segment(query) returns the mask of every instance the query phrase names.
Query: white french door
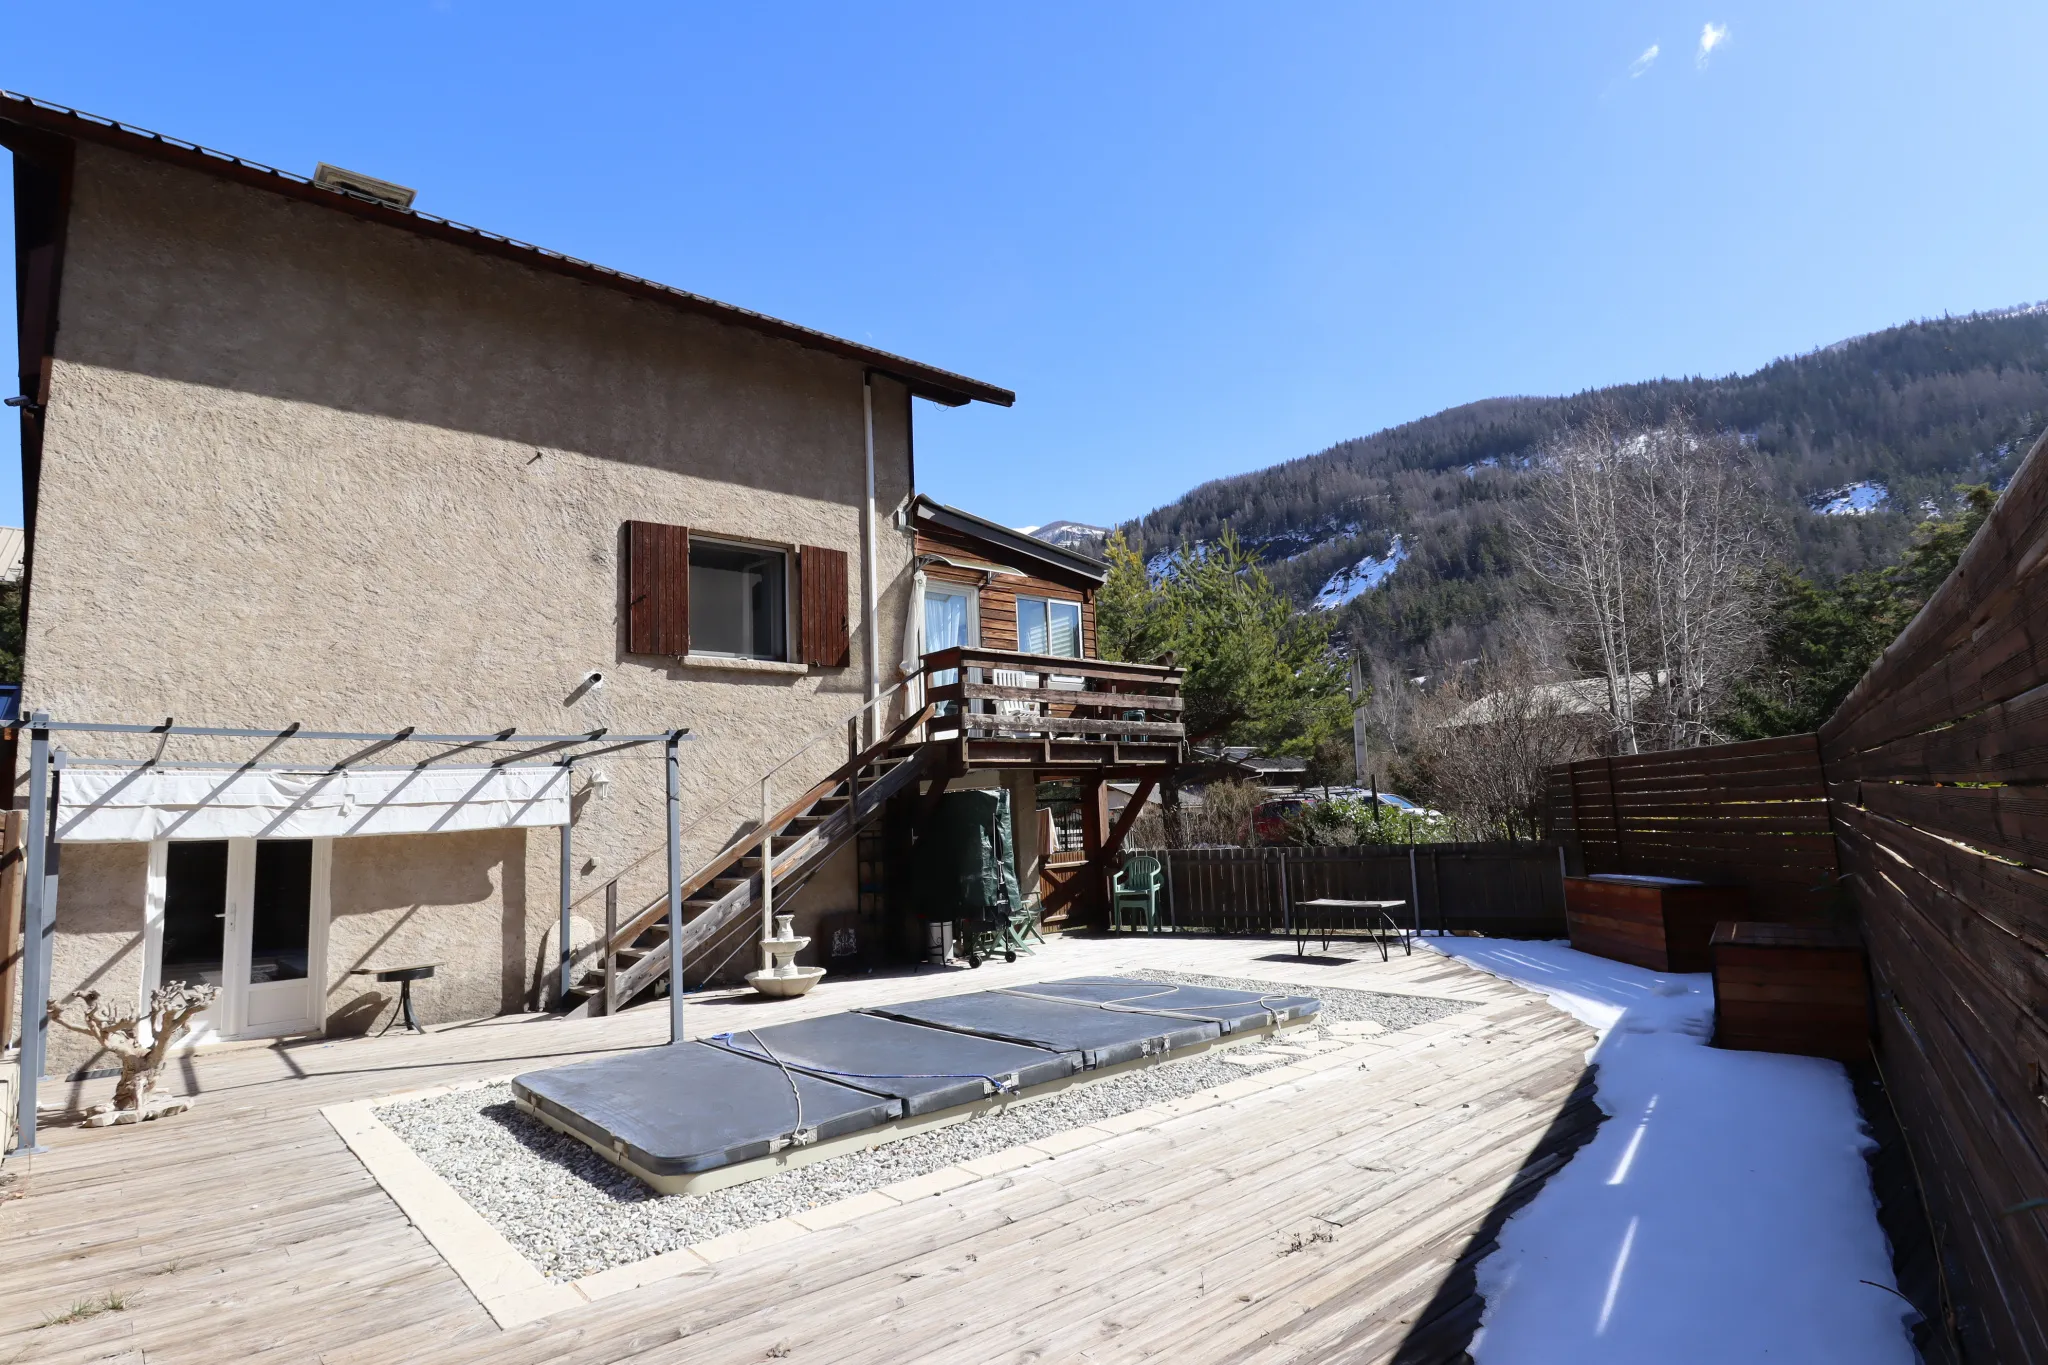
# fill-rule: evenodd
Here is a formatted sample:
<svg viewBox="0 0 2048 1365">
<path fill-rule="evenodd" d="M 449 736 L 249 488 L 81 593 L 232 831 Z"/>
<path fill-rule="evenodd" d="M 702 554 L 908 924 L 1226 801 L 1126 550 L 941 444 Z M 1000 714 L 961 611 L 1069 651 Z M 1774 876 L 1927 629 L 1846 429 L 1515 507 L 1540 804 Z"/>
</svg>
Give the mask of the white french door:
<svg viewBox="0 0 2048 1365">
<path fill-rule="evenodd" d="M 228 1038 L 277 1036 L 314 1030 L 322 1021 L 332 840 L 228 840 L 155 841 L 151 846 L 145 907 L 144 1001 L 160 983 L 178 980 L 221 987 L 219 1000 L 192 1023 L 191 1045 Z"/>
</svg>

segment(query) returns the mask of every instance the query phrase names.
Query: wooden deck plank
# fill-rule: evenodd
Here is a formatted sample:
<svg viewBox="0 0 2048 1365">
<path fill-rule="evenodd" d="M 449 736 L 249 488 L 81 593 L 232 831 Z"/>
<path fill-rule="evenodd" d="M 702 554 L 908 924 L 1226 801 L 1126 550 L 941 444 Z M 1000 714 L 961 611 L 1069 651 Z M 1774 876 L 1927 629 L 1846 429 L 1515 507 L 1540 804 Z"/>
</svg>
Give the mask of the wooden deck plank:
<svg viewBox="0 0 2048 1365">
<path fill-rule="evenodd" d="M 45 1258 L 0 1286 L 0 1359 L 202 1361 L 249 1357 L 354 1365 L 402 1358 L 442 1365 L 757 1360 L 780 1348 L 796 1359 L 872 1362 L 1079 1358 L 1383 1359 L 1427 1303 L 1578 1079 L 1591 1034 L 1532 995 L 1431 953 L 1322 966 L 1280 960 L 1284 939 L 1061 939 L 1014 965 L 837 981 L 801 1000 L 765 1005 L 692 1001 L 691 1034 L 940 994 L 1142 966 L 1413 995 L 1446 994 L 1470 1003 L 1449 1025 L 1375 1038 L 1368 1064 L 1293 1075 L 1284 1087 L 1177 1116 L 996 1178 L 894 1208 L 502 1332 L 318 1115 L 325 1104 L 489 1077 L 665 1039 L 665 1009 L 583 1021 L 496 1020 L 416 1037 L 257 1048 L 203 1056 L 184 1069 L 206 1099 L 188 1115 L 139 1129 L 90 1132 L 56 1126 L 28 1171 L 26 1197 L 0 1205 L 0 1236 Z M 41 1330 L 42 1316 L 109 1288 L 128 1295 L 127 1311 Z M 1357 1217 L 1299 1253 L 1277 1250 L 1348 1196 Z M 68 1088 L 88 1103 L 105 1082 Z"/>
</svg>

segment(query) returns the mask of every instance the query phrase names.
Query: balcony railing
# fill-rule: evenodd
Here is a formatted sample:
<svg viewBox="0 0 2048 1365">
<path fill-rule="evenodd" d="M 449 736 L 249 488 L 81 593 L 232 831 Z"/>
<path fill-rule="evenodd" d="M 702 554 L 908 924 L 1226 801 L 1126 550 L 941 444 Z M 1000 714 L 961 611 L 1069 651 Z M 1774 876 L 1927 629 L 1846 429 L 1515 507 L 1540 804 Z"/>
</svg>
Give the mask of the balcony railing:
<svg viewBox="0 0 2048 1365">
<path fill-rule="evenodd" d="M 1185 736 L 1179 670 L 1168 667 L 959 647 L 924 655 L 925 700 L 937 708 L 926 729 L 928 739 L 959 741 L 970 765 L 1024 763 L 1040 766 L 1151 765 L 1177 762 Z"/>
</svg>

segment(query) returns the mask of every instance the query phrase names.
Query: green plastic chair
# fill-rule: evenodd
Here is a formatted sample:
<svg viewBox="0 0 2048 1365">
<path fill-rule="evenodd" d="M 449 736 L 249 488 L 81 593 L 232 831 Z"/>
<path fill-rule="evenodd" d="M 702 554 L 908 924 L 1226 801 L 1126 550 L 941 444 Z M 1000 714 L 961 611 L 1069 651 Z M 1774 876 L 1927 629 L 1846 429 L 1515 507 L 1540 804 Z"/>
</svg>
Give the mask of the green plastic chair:
<svg viewBox="0 0 2048 1365">
<path fill-rule="evenodd" d="M 1122 870 L 1113 877 L 1111 897 L 1113 929 L 1123 930 L 1125 910 L 1141 911 L 1146 932 L 1156 932 L 1158 928 L 1158 899 L 1162 883 L 1161 861 L 1150 855 L 1139 854 L 1127 859 Z"/>
</svg>

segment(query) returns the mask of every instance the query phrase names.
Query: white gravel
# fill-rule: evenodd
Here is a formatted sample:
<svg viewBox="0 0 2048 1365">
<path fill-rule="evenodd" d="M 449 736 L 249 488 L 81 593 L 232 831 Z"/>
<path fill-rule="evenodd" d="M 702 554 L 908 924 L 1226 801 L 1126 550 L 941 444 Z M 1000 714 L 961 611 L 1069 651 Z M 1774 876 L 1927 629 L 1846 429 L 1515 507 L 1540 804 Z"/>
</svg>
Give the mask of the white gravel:
<svg viewBox="0 0 2048 1365">
<path fill-rule="evenodd" d="M 517 1109 L 507 1084 L 473 1088 L 426 1100 L 383 1106 L 378 1117 L 544 1273 L 561 1282 L 851 1197 L 869 1190 L 1080 1126 L 1238 1080 L 1263 1067 L 1234 1065 L 1215 1054 L 1145 1068 L 989 1115 L 708 1194 L 660 1196 L 583 1145 L 540 1124 Z M 1140 970 L 1125 974 L 1138 979 L 1313 995 L 1321 1001 L 1320 1018 L 1330 1021 L 1373 1019 L 1395 1032 L 1469 1008 L 1463 1002 Z M 1329 1035 L 1316 1024 L 1286 1031 L 1287 1040 L 1318 1040 Z M 1293 1060 L 1275 1055 L 1268 1066 Z"/>
</svg>

